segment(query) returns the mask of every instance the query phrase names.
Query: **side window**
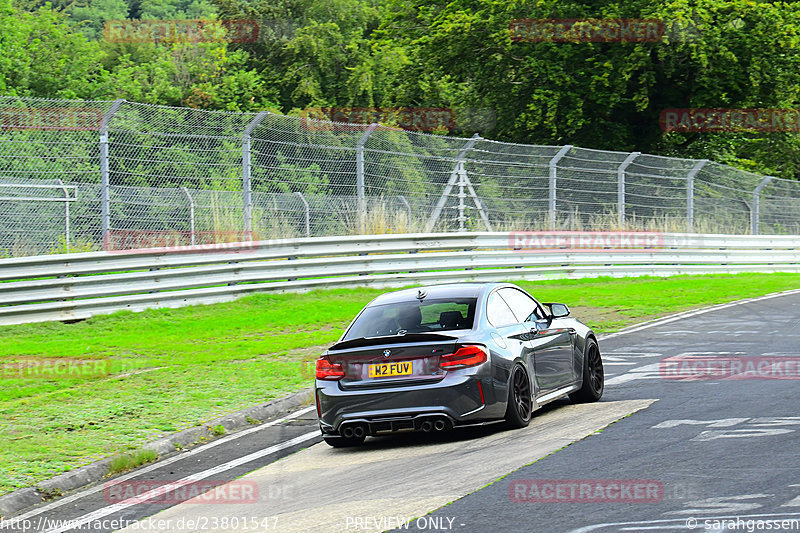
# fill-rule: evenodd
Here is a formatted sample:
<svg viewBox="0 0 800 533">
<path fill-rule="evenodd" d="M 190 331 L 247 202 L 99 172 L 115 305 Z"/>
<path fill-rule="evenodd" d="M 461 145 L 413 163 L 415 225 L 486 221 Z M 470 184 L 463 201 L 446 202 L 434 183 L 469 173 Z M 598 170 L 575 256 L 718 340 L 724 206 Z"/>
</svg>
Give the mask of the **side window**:
<svg viewBox="0 0 800 533">
<path fill-rule="evenodd" d="M 519 290 L 511 288 L 503 288 L 498 291 L 502 296 L 514 313 L 519 322 L 531 322 L 537 319 L 544 318 L 544 314 L 540 306 L 531 297 Z"/>
<path fill-rule="evenodd" d="M 516 318 L 514 314 L 504 300 L 500 296 L 497 290 L 490 294 L 487 303 L 487 319 L 495 327 L 502 327 L 518 323 L 519 322 Z"/>
</svg>

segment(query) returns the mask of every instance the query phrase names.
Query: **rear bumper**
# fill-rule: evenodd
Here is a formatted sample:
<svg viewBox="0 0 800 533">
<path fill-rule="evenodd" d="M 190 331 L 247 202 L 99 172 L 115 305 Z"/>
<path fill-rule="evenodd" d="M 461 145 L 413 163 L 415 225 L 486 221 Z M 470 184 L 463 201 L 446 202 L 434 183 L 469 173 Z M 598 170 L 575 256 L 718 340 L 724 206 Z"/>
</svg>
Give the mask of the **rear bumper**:
<svg viewBox="0 0 800 533">
<path fill-rule="evenodd" d="M 484 376 L 481 370 L 472 373 L 460 372 L 449 373 L 440 382 L 391 388 L 369 389 L 342 389 L 338 382 L 317 380 L 315 389 L 320 411 L 320 426 L 323 434 L 338 434 L 343 424 L 362 423 L 367 425 L 369 434 L 373 435 L 385 432 L 410 431 L 419 430 L 426 419 L 433 417 L 445 417 L 451 426 L 474 423 L 488 417 L 496 416 L 494 396 L 491 380 Z M 486 404 L 482 402 L 478 384 L 480 380 Z"/>
<path fill-rule="evenodd" d="M 414 415 L 399 415 L 387 417 L 348 418 L 343 420 L 337 431 L 332 427 L 326 427 L 321 424 L 321 429 L 324 434 L 348 434 L 343 430 L 348 426 L 352 428 L 359 426 L 364 429 L 366 435 L 377 435 L 402 432 L 421 431 L 431 432 L 435 429 L 439 431 L 451 428 L 455 425 L 452 418 L 440 412 L 431 412 Z"/>
</svg>

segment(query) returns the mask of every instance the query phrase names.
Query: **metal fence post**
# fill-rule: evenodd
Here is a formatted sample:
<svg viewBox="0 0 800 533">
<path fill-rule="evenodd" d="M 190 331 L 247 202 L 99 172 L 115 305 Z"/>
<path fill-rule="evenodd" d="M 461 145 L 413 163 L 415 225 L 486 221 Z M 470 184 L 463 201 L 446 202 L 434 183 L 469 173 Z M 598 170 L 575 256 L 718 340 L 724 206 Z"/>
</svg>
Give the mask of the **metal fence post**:
<svg viewBox="0 0 800 533">
<path fill-rule="evenodd" d="M 469 193 L 472 197 L 476 208 L 485 225 L 487 231 L 493 231 L 487 212 L 485 204 L 477 195 L 464 167 L 464 162 L 462 162 L 461 169 L 461 177 Z"/>
<path fill-rule="evenodd" d="M 556 226 L 557 175 L 557 163 L 574 147 L 571 145 L 564 145 L 549 162 L 549 187 L 548 210 L 549 229 L 554 230 Z"/>
<path fill-rule="evenodd" d="M 304 206 L 305 216 L 305 233 L 306 237 L 310 237 L 310 210 L 309 205 L 302 193 L 298 191 L 294 193 L 299 197 L 299 198 Z"/>
<path fill-rule="evenodd" d="M 124 99 L 118 99 L 113 101 L 108 111 L 104 114 L 100 128 L 100 136 L 99 140 L 100 150 L 101 219 L 101 226 L 103 249 L 107 251 L 110 228 L 110 182 L 109 171 L 108 148 L 109 141 L 108 132 L 109 123 L 112 118 L 119 108 L 125 101 Z"/>
<path fill-rule="evenodd" d="M 404 205 L 406 209 L 407 215 L 407 226 L 409 226 L 410 228 L 411 222 L 411 208 L 409 203 L 406 198 L 402 195 L 397 195 L 400 200 Z"/>
<path fill-rule="evenodd" d="M 66 252 L 69 253 L 70 251 L 70 198 L 68 190 L 61 179 L 57 179 L 58 184 L 60 185 L 64 194 L 65 200 L 64 199 L 65 207 L 65 236 Z"/>
<path fill-rule="evenodd" d="M 195 218 L 195 206 L 194 201 L 191 195 L 186 187 L 180 187 L 180 188 L 188 200 L 190 209 L 189 213 L 190 229 L 190 242 L 193 247 L 196 243 Z"/>
<path fill-rule="evenodd" d="M 242 176 L 243 208 L 243 221 L 244 237 L 248 239 L 252 239 L 252 190 L 251 167 L 251 136 L 256 127 L 270 114 L 268 111 L 262 111 L 257 114 L 244 130 L 242 137 Z"/>
<path fill-rule="evenodd" d="M 687 232 L 691 234 L 694 230 L 694 178 L 708 161 L 706 158 L 697 162 L 687 175 Z"/>
<path fill-rule="evenodd" d="M 766 176 L 753 191 L 753 205 L 751 213 L 751 234 L 755 235 L 759 235 L 760 201 L 760 192 L 768 183 L 774 179 L 774 176 Z"/>
<path fill-rule="evenodd" d="M 625 170 L 633 161 L 637 157 L 642 154 L 639 152 L 631 152 L 628 156 L 620 165 L 617 170 L 618 184 L 618 224 L 622 230 L 625 224 Z"/>
<path fill-rule="evenodd" d="M 465 225 L 466 218 L 465 207 L 465 201 L 466 196 L 465 191 L 465 183 L 463 167 L 463 162 L 459 161 L 458 166 L 458 177 L 459 175 L 458 184 L 459 188 L 458 197 L 458 213 L 459 231 L 463 232 L 466 230 Z"/>
<path fill-rule="evenodd" d="M 357 143 L 356 152 L 356 178 L 357 200 L 357 209 L 359 216 L 359 232 L 363 235 L 366 231 L 366 209 L 365 186 L 365 158 L 364 160 L 365 145 L 373 131 L 380 125 L 377 123 L 372 123 L 367 128 Z"/>
<path fill-rule="evenodd" d="M 436 223 L 441 215 L 441 213 L 454 186 L 458 183 L 460 190 L 460 194 L 463 194 L 463 189 L 465 180 L 464 159 L 466 155 L 473 147 L 476 142 L 482 138 L 476 132 L 467 142 L 458 153 L 456 157 L 456 164 L 451 174 L 443 192 L 438 201 L 431 216 L 428 221 L 426 228 L 426 232 L 431 232 Z M 462 203 L 459 206 L 460 217 L 464 209 L 463 202 L 463 198 L 459 198 Z"/>
</svg>

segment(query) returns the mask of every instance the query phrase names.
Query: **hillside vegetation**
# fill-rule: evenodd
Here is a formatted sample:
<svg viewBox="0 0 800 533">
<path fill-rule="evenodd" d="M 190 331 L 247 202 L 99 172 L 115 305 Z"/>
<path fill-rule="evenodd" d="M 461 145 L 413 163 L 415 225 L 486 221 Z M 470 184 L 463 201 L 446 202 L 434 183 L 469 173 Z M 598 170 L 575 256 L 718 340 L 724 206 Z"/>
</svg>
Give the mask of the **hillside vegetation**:
<svg viewBox="0 0 800 533">
<path fill-rule="evenodd" d="M 587 3 L 574 0 L 425 0 L 55 0 L 0 0 L 0 94 L 51 98 L 124 99 L 141 102 L 241 111 L 265 110 L 296 114 L 313 107 L 453 107 L 473 109 L 491 117 L 448 133 L 471 134 L 477 129 L 484 137 L 523 143 L 559 144 L 710 159 L 765 174 L 794 178 L 798 173 L 800 142 L 795 132 L 665 133 L 659 125 L 660 112 L 670 108 L 796 108 L 800 94 L 800 4 L 743 0 L 642 0 Z M 511 21 L 528 18 L 643 18 L 663 21 L 664 37 L 655 42 L 533 42 L 512 40 Z M 257 39 L 201 39 L 200 43 L 172 37 L 150 42 L 140 38 L 120 39 L 103 30 L 107 24 L 123 20 L 174 20 L 207 19 L 256 21 L 259 28 Z"/>
</svg>

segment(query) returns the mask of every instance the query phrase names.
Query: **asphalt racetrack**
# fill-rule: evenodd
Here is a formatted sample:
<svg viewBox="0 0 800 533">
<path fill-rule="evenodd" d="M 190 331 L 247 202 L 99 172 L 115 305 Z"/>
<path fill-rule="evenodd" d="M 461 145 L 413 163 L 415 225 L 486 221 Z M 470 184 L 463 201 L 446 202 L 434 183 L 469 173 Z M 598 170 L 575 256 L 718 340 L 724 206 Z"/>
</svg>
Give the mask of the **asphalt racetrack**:
<svg viewBox="0 0 800 533">
<path fill-rule="evenodd" d="M 528 429 L 510 431 L 495 427 L 454 431 L 442 436 L 416 435 L 368 439 L 361 449 L 333 449 L 320 442 L 313 407 L 173 456 L 145 468 L 5 519 L 2 531 L 331 531 L 589 532 L 646 531 L 800 531 L 800 353 L 800 294 L 793 293 L 730 304 L 606 336 L 599 341 L 606 369 L 606 391 L 600 403 L 575 405 L 561 400 L 538 411 Z M 185 501 L 157 497 L 164 484 L 215 486 L 215 496 Z M 145 487 L 133 497 L 112 482 Z"/>
</svg>

